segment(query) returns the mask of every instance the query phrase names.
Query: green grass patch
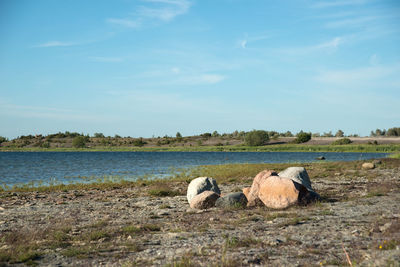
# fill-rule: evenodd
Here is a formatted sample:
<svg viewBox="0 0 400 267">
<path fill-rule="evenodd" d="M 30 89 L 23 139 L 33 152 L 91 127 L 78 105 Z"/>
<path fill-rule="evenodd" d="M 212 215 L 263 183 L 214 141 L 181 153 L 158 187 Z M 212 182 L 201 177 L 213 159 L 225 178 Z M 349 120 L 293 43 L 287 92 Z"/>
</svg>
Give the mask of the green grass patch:
<svg viewBox="0 0 400 267">
<path fill-rule="evenodd" d="M 397 154 L 393 154 L 389 156 L 391 158 L 400 159 L 400 153 L 395 153 Z"/>
</svg>

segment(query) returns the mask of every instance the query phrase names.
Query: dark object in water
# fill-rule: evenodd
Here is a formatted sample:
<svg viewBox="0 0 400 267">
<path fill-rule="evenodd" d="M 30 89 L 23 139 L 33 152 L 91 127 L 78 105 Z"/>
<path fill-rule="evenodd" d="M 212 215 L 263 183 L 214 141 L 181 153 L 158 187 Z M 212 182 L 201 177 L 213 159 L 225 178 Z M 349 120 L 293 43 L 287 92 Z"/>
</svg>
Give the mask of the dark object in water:
<svg viewBox="0 0 400 267">
<path fill-rule="evenodd" d="M 324 156 L 320 156 L 315 159 L 317 160 L 325 160 L 325 157 Z"/>
</svg>

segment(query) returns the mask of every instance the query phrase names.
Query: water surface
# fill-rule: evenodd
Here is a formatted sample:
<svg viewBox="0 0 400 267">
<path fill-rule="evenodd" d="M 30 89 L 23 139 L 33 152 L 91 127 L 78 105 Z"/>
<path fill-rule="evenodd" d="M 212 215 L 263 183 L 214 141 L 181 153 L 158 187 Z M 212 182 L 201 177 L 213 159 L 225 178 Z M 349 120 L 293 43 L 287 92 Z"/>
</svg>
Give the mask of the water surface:
<svg viewBox="0 0 400 267">
<path fill-rule="evenodd" d="M 351 161 L 386 157 L 388 153 L 350 153 L 328 152 L 0 152 L 0 183 L 9 185 L 41 181 L 45 183 L 54 180 L 65 183 L 79 181 L 83 177 L 97 177 L 116 176 L 130 180 L 146 175 L 157 177 L 167 176 L 173 168 L 184 168 L 202 165 L 209 165 L 233 163 L 264 163 L 313 162 L 318 156 L 324 156 L 327 161 Z"/>
</svg>

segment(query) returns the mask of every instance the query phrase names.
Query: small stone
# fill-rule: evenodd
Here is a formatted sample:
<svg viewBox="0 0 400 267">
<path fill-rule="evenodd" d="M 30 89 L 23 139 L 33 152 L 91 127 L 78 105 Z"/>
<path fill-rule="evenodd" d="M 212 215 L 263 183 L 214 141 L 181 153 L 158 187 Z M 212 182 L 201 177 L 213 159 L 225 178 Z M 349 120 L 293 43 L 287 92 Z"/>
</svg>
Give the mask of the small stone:
<svg viewBox="0 0 400 267">
<path fill-rule="evenodd" d="M 327 159 L 323 156 L 320 156 L 315 159 L 317 160 L 323 160 Z"/>
<path fill-rule="evenodd" d="M 0 207 L 0 211 L 6 210 L 2 207 Z"/>
<path fill-rule="evenodd" d="M 168 216 L 170 213 L 164 210 L 161 211 L 156 214 L 159 216 Z"/>
<path fill-rule="evenodd" d="M 362 164 L 362 168 L 367 170 L 372 169 L 376 168 L 375 167 L 375 165 L 373 163 L 367 162 Z"/>
<path fill-rule="evenodd" d="M 389 229 L 392 224 L 393 223 L 389 222 L 385 224 L 384 225 L 379 227 L 379 229 L 381 232 L 385 232 L 388 228 Z"/>
</svg>

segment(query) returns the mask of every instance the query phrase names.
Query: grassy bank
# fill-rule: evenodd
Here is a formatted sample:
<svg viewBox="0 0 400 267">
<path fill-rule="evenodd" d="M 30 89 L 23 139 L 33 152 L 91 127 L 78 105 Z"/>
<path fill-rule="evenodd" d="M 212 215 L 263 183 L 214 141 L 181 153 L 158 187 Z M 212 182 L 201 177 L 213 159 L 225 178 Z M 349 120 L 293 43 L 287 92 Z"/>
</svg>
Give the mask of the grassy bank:
<svg viewBox="0 0 400 267">
<path fill-rule="evenodd" d="M 252 146 L 237 145 L 225 146 L 182 146 L 160 147 L 134 147 L 114 146 L 116 147 L 103 146 L 87 148 L 42 148 L 38 147 L 30 148 L 22 148 L 0 147 L 0 151 L 10 151 L 33 152 L 43 152 L 47 151 L 52 152 L 87 152 L 108 151 L 135 152 L 133 151 L 154 152 L 207 152 L 205 151 L 216 152 L 222 151 L 231 152 L 357 152 L 380 153 L 396 153 L 400 152 L 400 144 L 385 144 L 379 145 L 363 144 L 351 145 L 353 144 L 345 145 L 318 145 L 296 144 L 282 144 L 280 145 Z"/>
</svg>

